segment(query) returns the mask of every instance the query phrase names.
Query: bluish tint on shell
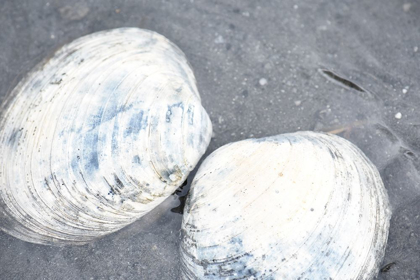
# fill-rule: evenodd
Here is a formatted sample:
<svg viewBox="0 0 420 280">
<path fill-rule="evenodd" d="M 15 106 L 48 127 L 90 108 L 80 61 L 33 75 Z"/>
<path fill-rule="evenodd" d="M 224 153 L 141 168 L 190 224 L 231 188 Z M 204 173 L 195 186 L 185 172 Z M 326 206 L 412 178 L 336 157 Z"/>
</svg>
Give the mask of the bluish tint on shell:
<svg viewBox="0 0 420 280">
<path fill-rule="evenodd" d="M 211 137 L 211 122 L 201 103 L 194 76 L 183 53 L 167 39 L 155 32 L 133 28 L 122 28 L 92 34 L 76 40 L 57 51 L 53 56 L 36 67 L 14 90 L 10 100 L 3 109 L 0 125 L 0 228 L 21 239 L 38 243 L 85 243 L 95 238 L 115 231 L 136 220 L 155 207 L 181 185 L 207 148 Z"/>
</svg>

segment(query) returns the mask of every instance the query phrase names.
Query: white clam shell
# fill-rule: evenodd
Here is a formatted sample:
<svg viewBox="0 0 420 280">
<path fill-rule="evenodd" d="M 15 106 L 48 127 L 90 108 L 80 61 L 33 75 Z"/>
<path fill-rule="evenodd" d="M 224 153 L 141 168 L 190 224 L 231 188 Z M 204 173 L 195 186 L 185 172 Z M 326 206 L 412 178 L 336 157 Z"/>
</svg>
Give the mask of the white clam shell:
<svg viewBox="0 0 420 280">
<path fill-rule="evenodd" d="M 300 132 L 259 139 L 246 140 L 224 146 L 209 156 L 200 167 L 192 184 L 182 223 L 183 237 L 181 244 L 181 270 L 184 279 L 370 279 L 375 276 L 383 256 L 388 234 L 390 214 L 387 195 L 378 171 L 359 149 L 346 140 L 336 136 L 310 132 Z"/>
<path fill-rule="evenodd" d="M 37 243 L 85 243 L 95 238 L 115 231 L 136 220 L 159 204 L 181 185 L 207 148 L 212 134 L 211 122 L 201 103 L 194 76 L 184 55 L 176 46 L 159 34 L 135 28 L 122 28 L 92 34 L 73 41 L 60 49 L 48 60 L 43 62 L 28 75 L 13 91 L 10 99 L 4 107 L 0 124 L 0 227 L 7 232 L 24 240 Z"/>
</svg>

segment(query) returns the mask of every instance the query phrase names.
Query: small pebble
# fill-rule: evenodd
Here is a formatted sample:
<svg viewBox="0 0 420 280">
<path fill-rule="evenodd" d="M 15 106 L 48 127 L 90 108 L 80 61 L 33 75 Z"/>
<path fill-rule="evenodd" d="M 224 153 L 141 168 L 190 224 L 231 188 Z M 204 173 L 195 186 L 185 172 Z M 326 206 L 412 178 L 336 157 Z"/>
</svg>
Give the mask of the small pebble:
<svg viewBox="0 0 420 280">
<path fill-rule="evenodd" d="M 215 43 L 218 44 L 223 44 L 225 41 L 223 37 L 224 36 L 219 35 L 215 40 Z"/>
<path fill-rule="evenodd" d="M 407 90 L 409 89 L 405 88 L 403 90 L 402 88 L 402 93 L 405 94 L 409 91 Z"/>
<path fill-rule="evenodd" d="M 411 3 L 405 3 L 404 5 L 403 3 L 403 8 L 404 12 L 408 12 L 409 11 L 411 7 Z"/>
<path fill-rule="evenodd" d="M 263 78 L 262 77 L 259 81 L 259 83 L 262 87 L 263 86 L 267 84 L 267 79 Z"/>
<path fill-rule="evenodd" d="M 297 100 L 295 102 L 294 100 L 294 104 L 297 106 L 300 106 L 302 102 L 301 100 Z"/>
<path fill-rule="evenodd" d="M 418 48 L 419 49 L 416 45 L 414 48 L 414 52 L 418 52 Z"/>
<path fill-rule="evenodd" d="M 402 115 L 399 111 L 396 115 L 395 113 L 395 118 L 397 119 L 401 119 L 402 117 Z"/>
</svg>

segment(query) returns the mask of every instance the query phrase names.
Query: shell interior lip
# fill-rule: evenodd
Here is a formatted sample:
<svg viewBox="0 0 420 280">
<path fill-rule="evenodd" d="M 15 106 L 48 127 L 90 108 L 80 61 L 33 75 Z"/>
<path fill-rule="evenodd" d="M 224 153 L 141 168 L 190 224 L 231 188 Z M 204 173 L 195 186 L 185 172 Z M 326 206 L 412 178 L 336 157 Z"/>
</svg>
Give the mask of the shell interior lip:
<svg viewBox="0 0 420 280">
<path fill-rule="evenodd" d="M 151 31 L 134 28 L 120 28 L 95 33 L 78 39 L 64 46 L 32 70 L 15 88 L 5 106 L 0 124 L 0 227 L 7 232 L 23 240 L 45 244 L 82 244 L 126 226 L 154 208 L 179 187 L 204 153 L 210 141 L 212 130 L 211 121 L 202 105 L 193 73 L 182 51 L 163 36 Z"/>
<path fill-rule="evenodd" d="M 242 279 L 250 277 L 254 279 L 295 279 L 302 277 L 312 279 L 372 279 L 377 273 L 385 250 L 389 226 L 390 212 L 387 194 L 377 169 L 358 148 L 343 138 L 327 134 L 310 132 L 298 132 L 259 139 L 250 139 L 223 146 L 210 155 L 201 165 L 192 183 L 183 218 L 182 227 L 183 235 L 180 248 L 182 278 L 187 279 Z"/>
</svg>

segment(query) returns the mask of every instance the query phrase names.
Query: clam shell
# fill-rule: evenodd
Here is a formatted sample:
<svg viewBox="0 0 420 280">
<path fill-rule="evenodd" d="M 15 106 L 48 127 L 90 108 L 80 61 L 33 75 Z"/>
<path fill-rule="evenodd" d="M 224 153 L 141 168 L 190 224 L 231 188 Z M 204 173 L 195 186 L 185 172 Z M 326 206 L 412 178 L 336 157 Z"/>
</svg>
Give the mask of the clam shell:
<svg viewBox="0 0 420 280">
<path fill-rule="evenodd" d="M 183 53 L 167 39 L 154 32 L 133 28 L 123 28 L 95 33 L 76 40 L 62 47 L 52 57 L 38 65 L 13 91 L 10 99 L 4 107 L 0 127 L 0 228 L 18 238 L 35 243 L 73 244 L 89 242 L 97 237 L 113 232 L 135 221 L 160 203 L 181 185 L 207 148 L 212 132 L 210 119 L 202 106 L 192 71 Z"/>
<path fill-rule="evenodd" d="M 259 139 L 246 140 L 227 145 L 217 150 L 204 161 L 193 180 L 182 223 L 183 236 L 181 246 L 182 275 L 184 279 L 372 279 L 376 274 L 385 250 L 388 233 L 390 214 L 387 195 L 378 171 L 360 150 L 348 141 L 336 136 L 310 132 L 300 132 Z"/>
</svg>

